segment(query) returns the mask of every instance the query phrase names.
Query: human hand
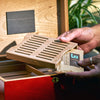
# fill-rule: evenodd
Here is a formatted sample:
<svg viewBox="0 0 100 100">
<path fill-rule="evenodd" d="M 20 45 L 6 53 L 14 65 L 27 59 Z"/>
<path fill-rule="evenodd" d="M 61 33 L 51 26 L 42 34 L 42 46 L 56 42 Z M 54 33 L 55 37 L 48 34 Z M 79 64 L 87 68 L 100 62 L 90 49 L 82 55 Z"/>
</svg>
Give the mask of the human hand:
<svg viewBox="0 0 100 100">
<path fill-rule="evenodd" d="M 89 70 L 90 71 L 78 72 L 71 72 L 65 73 L 65 76 L 69 77 L 68 76 L 70 77 L 81 78 L 79 79 L 84 78 L 91 78 L 95 77 L 96 78 L 100 78 L 100 53 L 99 55 L 92 57 L 92 60 L 91 58 L 87 58 L 83 60 L 78 62 L 78 64 L 84 68 Z M 92 68 L 88 66 L 92 66 L 90 65 L 94 65 L 94 69 L 90 69 Z"/>
<path fill-rule="evenodd" d="M 100 35 L 99 31 L 100 25 L 96 25 L 96 26 L 89 28 L 90 27 L 81 28 L 73 29 L 68 32 L 66 32 L 59 36 L 58 39 L 59 39 L 63 42 L 67 42 L 72 41 L 78 43 L 78 44 L 80 48 L 81 49 L 85 52 L 83 53 L 87 53 L 90 52 L 90 51 L 100 45 L 97 44 L 100 44 L 100 37 L 99 33 Z"/>
</svg>

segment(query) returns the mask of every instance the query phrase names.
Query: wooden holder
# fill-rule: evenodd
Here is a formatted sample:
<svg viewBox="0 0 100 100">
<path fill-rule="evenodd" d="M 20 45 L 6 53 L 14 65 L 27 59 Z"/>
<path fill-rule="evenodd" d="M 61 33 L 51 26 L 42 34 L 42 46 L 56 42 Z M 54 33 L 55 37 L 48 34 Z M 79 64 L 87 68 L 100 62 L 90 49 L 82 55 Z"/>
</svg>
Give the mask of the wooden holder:
<svg viewBox="0 0 100 100">
<path fill-rule="evenodd" d="M 8 57 L 25 62 L 32 64 L 33 64 L 33 60 L 35 65 L 41 65 L 42 67 L 40 68 L 37 66 L 28 65 L 28 64 L 13 60 L 6 59 L 6 55 L 0 55 L 0 100 L 51 100 L 56 100 L 55 85 L 56 80 L 55 82 L 56 77 L 55 76 L 53 80 L 53 75 L 51 78 L 51 74 L 57 73 L 55 70 L 55 66 L 58 66 L 55 64 L 61 65 L 57 63 L 64 58 L 65 51 L 72 50 L 72 49 L 77 47 L 77 44 L 73 43 L 67 43 L 69 44 L 55 42 L 53 38 L 47 38 L 48 37 L 53 37 L 55 38 L 62 33 L 69 30 L 68 15 L 68 0 L 0 0 L 0 49 L 0 53 L 3 52 L 7 52 L 5 51 L 13 45 L 8 45 L 13 43 L 20 44 L 19 47 L 22 47 L 18 49 L 15 47 L 13 48 L 16 48 L 17 52 L 13 51 L 12 53 L 10 52 L 11 48 L 8 53 Z M 24 36 L 28 33 L 21 33 L 9 35 L 8 36 L 7 31 L 6 12 L 24 11 L 28 11 L 26 10 L 34 10 L 35 14 L 35 32 L 34 34 L 33 32 L 28 36 L 24 38 L 26 39 L 23 43 L 26 41 L 28 43 L 26 43 L 22 46 L 23 45 L 19 43 L 23 40 Z M 50 51 L 49 53 L 51 54 L 46 54 L 45 57 L 50 59 L 47 59 L 39 58 L 43 49 L 46 48 L 45 46 L 50 46 L 50 43 L 54 43 L 59 49 L 55 48 L 56 47 L 52 45 L 52 47 L 55 52 L 50 52 L 53 50 L 48 50 Z M 42 35 L 47 37 L 45 38 L 41 38 L 41 40 L 38 36 L 39 40 L 39 42 L 35 37 L 35 43 L 31 38 L 31 43 L 27 41 L 32 35 L 33 37 L 35 33 L 37 34 Z M 44 47 L 37 50 L 35 49 L 40 46 L 41 48 L 44 41 L 46 43 Z M 57 70 L 60 71 L 58 72 L 63 71 L 64 73 L 64 70 L 59 68 L 61 67 L 59 65 Z M 39 51 L 40 53 L 39 57 L 36 57 L 37 55 L 34 56 L 34 53 L 39 55 Z M 29 48 L 28 46 L 32 47 L 33 48 Z M 69 51 L 67 54 L 70 55 Z M 34 49 L 36 51 L 33 53 Z M 63 97 L 59 98 L 61 100 L 62 98 Z M 58 55 L 54 55 L 58 53 Z M 78 53 L 79 54 L 81 55 L 82 54 Z M 44 56 L 45 55 L 41 56 L 44 57 Z M 46 67 L 51 67 L 49 68 Z M 57 97 L 59 96 L 58 94 Z"/>
<path fill-rule="evenodd" d="M 13 47 L 7 51 L 7 57 L 10 59 L 12 59 L 23 62 L 37 66 L 42 67 L 53 68 L 57 69 L 57 72 L 59 68 L 58 67 L 63 65 L 60 63 L 64 62 L 64 66 L 65 64 L 67 68 L 67 65 L 70 66 L 70 58 L 69 54 L 67 57 L 68 52 L 75 48 L 77 49 L 77 44 L 72 42 L 66 43 L 61 42 L 57 42 L 57 40 L 53 38 L 44 37 L 39 35 L 32 34 L 28 34 L 22 42 L 22 43 L 14 47 Z M 83 52 L 81 51 L 77 51 L 77 53 L 74 49 L 74 52 L 80 56 L 82 54 L 81 58 L 78 58 L 78 60 L 82 60 Z M 66 58 L 64 57 L 62 56 L 66 56 Z M 66 70 L 64 71 L 67 71 L 67 69 L 65 68 Z M 76 59 L 75 57 L 74 61 Z M 74 68 L 73 66 L 72 70 Z M 61 68 L 60 71 L 62 71 Z"/>
</svg>

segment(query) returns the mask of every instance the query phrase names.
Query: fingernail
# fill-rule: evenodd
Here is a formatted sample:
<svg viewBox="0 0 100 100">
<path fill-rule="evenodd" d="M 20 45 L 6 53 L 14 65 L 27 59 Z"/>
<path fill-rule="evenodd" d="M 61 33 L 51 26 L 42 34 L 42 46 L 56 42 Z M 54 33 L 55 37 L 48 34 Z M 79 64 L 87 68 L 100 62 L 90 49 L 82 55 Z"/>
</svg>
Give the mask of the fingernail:
<svg viewBox="0 0 100 100">
<path fill-rule="evenodd" d="M 81 65 L 82 63 L 82 61 L 78 61 L 78 64 Z"/>
<path fill-rule="evenodd" d="M 65 37 L 61 37 L 62 40 L 66 40 L 66 38 Z"/>
<path fill-rule="evenodd" d="M 77 48 L 78 50 L 82 50 L 83 49 L 78 46 Z"/>
<path fill-rule="evenodd" d="M 64 37 L 59 38 L 62 40 L 60 41 L 69 42 L 69 38 L 67 36 L 66 38 Z"/>
</svg>

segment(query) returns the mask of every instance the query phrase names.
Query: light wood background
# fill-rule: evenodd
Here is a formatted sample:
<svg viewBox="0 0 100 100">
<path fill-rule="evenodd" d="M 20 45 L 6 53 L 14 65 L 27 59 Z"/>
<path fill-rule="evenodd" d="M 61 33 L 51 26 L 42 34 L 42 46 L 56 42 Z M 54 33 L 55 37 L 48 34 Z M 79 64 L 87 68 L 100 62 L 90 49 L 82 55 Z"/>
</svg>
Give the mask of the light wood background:
<svg viewBox="0 0 100 100">
<path fill-rule="evenodd" d="M 50 37 L 55 37 L 55 38 L 57 37 L 59 33 L 58 30 L 60 27 L 58 27 L 58 14 L 60 12 L 56 12 L 58 11 L 57 4 L 57 2 L 60 2 L 60 7 L 61 9 L 59 10 L 63 12 L 59 14 L 60 15 L 61 15 L 59 20 L 61 20 L 60 26 L 61 26 L 61 30 L 60 33 L 61 33 L 68 30 L 68 10 L 67 8 L 68 0 L 0 0 L 0 45 L 2 44 L 4 48 L 6 44 L 3 45 L 3 43 L 7 43 L 11 42 L 15 40 L 18 44 L 19 43 L 21 42 L 23 38 L 27 33 L 16 34 L 12 35 L 7 35 L 7 31 L 6 16 L 6 12 L 18 11 L 31 10 L 35 10 L 35 29 L 37 33 L 38 34 L 39 34 Z"/>
</svg>

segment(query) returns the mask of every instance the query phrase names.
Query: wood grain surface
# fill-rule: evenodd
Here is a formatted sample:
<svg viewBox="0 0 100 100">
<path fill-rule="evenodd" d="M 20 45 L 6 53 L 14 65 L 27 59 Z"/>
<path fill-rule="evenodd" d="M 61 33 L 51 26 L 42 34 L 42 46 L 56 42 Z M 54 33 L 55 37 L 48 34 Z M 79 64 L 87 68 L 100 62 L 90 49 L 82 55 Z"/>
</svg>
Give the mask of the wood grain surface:
<svg viewBox="0 0 100 100">
<path fill-rule="evenodd" d="M 67 0 L 60 0 L 62 1 L 58 0 L 57 1 L 55 0 L 0 0 L 0 30 L 1 28 L 0 33 L 0 40 L 2 40 L 3 36 L 4 38 L 6 34 L 7 36 L 7 29 L 6 16 L 6 12 L 18 11 L 31 10 L 35 10 L 35 21 L 36 31 L 40 33 L 41 34 L 42 34 L 52 37 L 57 37 L 58 33 L 58 27 L 57 23 L 58 25 L 57 16 L 57 2 L 61 2 L 62 8 L 61 8 L 64 12 L 62 13 L 66 13 L 67 17 L 68 17 L 67 13 L 69 13 L 65 11 L 68 11 L 64 9 L 68 9 L 65 7 L 67 7 Z M 23 34 L 20 34 L 20 36 L 23 36 Z M 12 37 L 12 35 L 11 35 L 7 37 Z M 66 27 L 67 29 L 65 30 L 68 30 L 68 28 Z M 64 17 L 64 19 L 63 22 L 65 19 Z M 64 5 L 65 3 L 66 5 Z M 67 22 L 66 24 L 68 24 Z M 2 35 L 2 39 L 1 37 Z M 66 19 L 67 21 L 67 18 Z"/>
<path fill-rule="evenodd" d="M 69 27 L 68 26 L 68 0 L 0 0 L 0 47 L 1 45 L 0 50 L 1 51 L 12 42 L 14 41 L 18 44 L 22 41 L 24 37 L 27 33 L 22 33 L 10 35 L 7 35 L 7 29 L 6 16 L 6 12 L 21 11 L 30 10 L 34 10 L 35 12 L 35 29 L 37 33 L 38 34 L 45 35 L 43 36 L 53 37 L 55 38 L 62 33 L 66 31 L 68 31 Z"/>
<path fill-rule="evenodd" d="M 28 34 L 20 44 L 11 48 L 6 52 L 7 54 L 7 58 L 12 59 L 23 62 L 37 66 L 42 67 L 52 68 L 56 68 L 56 64 L 57 66 L 61 60 L 61 58 L 65 52 L 68 52 L 69 50 L 73 50 L 72 49 L 77 47 L 77 43 L 69 42 L 70 43 L 57 42 L 55 38 L 50 38 L 35 34 Z"/>
</svg>

